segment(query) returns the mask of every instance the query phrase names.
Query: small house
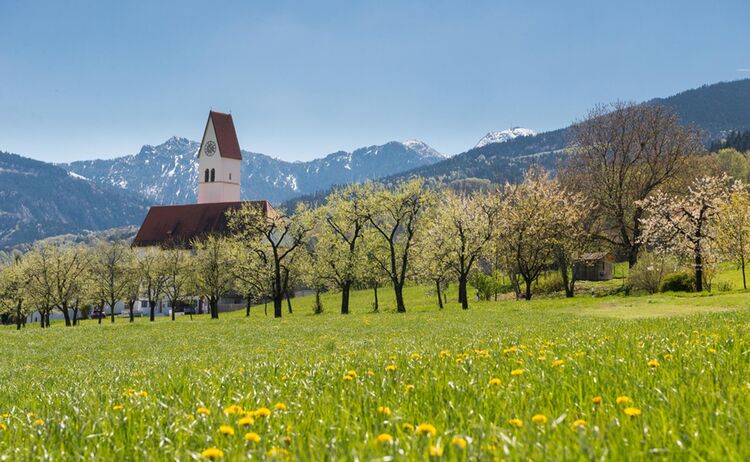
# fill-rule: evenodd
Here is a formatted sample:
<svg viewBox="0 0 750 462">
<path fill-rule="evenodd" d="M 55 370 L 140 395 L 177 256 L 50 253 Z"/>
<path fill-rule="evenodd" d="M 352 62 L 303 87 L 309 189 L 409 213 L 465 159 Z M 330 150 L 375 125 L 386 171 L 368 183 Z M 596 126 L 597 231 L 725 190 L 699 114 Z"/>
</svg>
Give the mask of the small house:
<svg viewBox="0 0 750 462">
<path fill-rule="evenodd" d="M 596 252 L 581 255 L 577 258 L 573 268 L 573 275 L 575 280 L 596 281 L 605 281 L 613 279 L 614 265 L 614 256 L 605 252 Z"/>
</svg>

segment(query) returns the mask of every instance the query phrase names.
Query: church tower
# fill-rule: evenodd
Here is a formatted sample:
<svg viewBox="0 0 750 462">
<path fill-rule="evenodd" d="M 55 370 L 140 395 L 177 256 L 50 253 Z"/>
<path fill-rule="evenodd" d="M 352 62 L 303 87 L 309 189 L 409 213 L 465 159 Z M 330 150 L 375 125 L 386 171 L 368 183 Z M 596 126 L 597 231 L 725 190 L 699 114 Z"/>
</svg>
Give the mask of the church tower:
<svg viewBox="0 0 750 462">
<path fill-rule="evenodd" d="M 236 133 L 231 114 L 210 111 L 198 155 L 199 162 L 198 175 L 198 204 L 209 203 L 240 202 L 240 167 L 242 158 Z"/>
</svg>

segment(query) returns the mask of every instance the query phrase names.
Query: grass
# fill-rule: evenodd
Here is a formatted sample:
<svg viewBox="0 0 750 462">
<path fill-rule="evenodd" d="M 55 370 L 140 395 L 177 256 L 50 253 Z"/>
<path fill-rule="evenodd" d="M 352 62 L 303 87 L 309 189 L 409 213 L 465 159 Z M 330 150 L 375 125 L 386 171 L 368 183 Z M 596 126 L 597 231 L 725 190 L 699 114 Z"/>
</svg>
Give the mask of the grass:
<svg viewBox="0 0 750 462">
<path fill-rule="evenodd" d="M 240 313 L 222 314 L 218 322 L 202 317 L 128 323 L 119 318 L 114 325 L 86 321 L 80 327 L 66 328 L 58 324 L 45 331 L 32 324 L 20 333 L 8 328 L 0 331 L 3 360 L 0 364 L 0 429 L 0 459 L 133 460 L 191 460 L 213 446 L 223 451 L 225 460 L 292 458 L 306 460 L 430 460 L 576 460 L 587 459 L 746 460 L 750 455 L 750 400 L 749 375 L 750 316 L 747 293 L 706 296 L 664 295 L 641 297 L 593 297 L 474 303 L 469 311 L 460 310 L 454 299 L 440 312 L 428 289 L 413 286 L 407 290 L 407 314 L 394 314 L 391 291 L 381 289 L 382 313 L 371 314 L 372 292 L 354 292 L 351 316 L 337 315 L 337 294 L 324 295 L 326 314 L 313 316 L 311 298 L 294 300 L 295 313 L 278 320 L 264 316 L 262 307 L 254 307 L 250 319 Z M 223 412 L 234 404 L 254 417 L 251 426 L 239 425 L 242 415 Z M 432 424 L 436 434 L 419 435 L 409 425 Z M 247 442 L 243 435 L 256 432 L 261 441 Z M 626 416 L 626 407 L 638 408 L 640 416 Z M 235 435 L 222 435 L 220 426 L 228 425 Z M 391 442 L 377 443 L 380 434 L 391 435 Z M 533 415 L 544 415 L 546 423 L 533 423 Z M 617 404 L 617 396 L 628 396 L 631 402 Z M 464 450 L 453 442 L 456 437 L 466 442 Z M 197 412 L 200 406 L 210 410 L 209 416 Z M 377 412 L 384 405 L 391 413 Z M 280 402 L 286 409 L 273 409 Z"/>
</svg>

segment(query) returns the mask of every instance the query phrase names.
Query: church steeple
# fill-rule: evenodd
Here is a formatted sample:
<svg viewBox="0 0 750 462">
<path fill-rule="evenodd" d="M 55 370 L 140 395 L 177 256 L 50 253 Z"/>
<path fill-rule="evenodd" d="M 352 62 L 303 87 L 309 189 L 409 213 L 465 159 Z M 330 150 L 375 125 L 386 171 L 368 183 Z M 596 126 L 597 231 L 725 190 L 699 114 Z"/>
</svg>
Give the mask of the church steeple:
<svg viewBox="0 0 750 462">
<path fill-rule="evenodd" d="M 236 133 L 231 114 L 210 111 L 198 155 L 199 160 L 198 179 L 198 203 L 240 202 L 240 166 L 242 157 Z"/>
</svg>

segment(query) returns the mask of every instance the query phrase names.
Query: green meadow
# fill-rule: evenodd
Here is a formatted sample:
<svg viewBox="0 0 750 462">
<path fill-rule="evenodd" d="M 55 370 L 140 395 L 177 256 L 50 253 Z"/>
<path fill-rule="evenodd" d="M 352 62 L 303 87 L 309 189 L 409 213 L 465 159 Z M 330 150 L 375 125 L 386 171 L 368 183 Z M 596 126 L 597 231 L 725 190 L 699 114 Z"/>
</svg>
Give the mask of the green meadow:
<svg viewBox="0 0 750 462">
<path fill-rule="evenodd" d="M 528 302 L 505 301 L 473 303 L 468 312 L 460 309 L 453 292 L 445 309 L 438 310 L 432 294 L 423 287 L 409 287 L 406 314 L 395 314 L 391 291 L 380 289 L 381 313 L 371 313 L 372 291 L 355 292 L 352 299 L 353 314 L 337 315 L 338 294 L 325 294 L 323 315 L 313 315 L 311 297 L 293 300 L 293 312 L 279 320 L 263 314 L 263 305 L 254 307 L 248 319 L 242 311 L 223 315 L 212 322 L 206 315 L 154 321 L 118 319 L 114 325 L 85 321 L 78 327 L 66 328 L 58 322 L 45 331 L 32 324 L 17 333 L 11 326 L 0 331 L 3 358 L 0 364 L 0 459 L 10 460 L 236 460 L 747 460 L 750 455 L 750 295 L 739 291 L 711 295 L 593 296 L 585 292 L 573 299 L 542 298 Z"/>
</svg>

